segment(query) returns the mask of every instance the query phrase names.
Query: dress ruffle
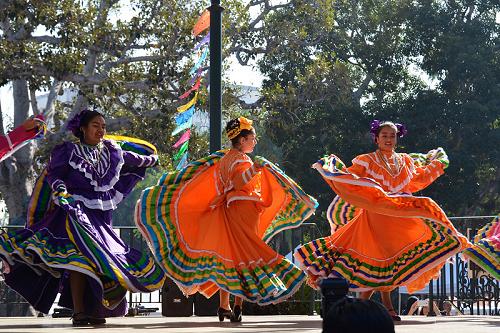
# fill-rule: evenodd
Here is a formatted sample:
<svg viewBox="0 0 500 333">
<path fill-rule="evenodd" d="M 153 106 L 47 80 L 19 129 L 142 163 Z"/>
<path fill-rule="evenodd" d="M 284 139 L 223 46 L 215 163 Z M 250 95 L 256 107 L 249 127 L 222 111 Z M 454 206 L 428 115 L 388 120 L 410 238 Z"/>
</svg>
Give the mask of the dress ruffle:
<svg viewBox="0 0 500 333">
<path fill-rule="evenodd" d="M 112 141 L 108 140 L 103 140 L 102 154 L 106 156 L 108 161 L 105 165 L 101 165 L 103 170 L 100 172 L 97 165 L 96 167 L 85 158 L 83 147 L 77 143 L 71 150 L 71 154 L 69 160 L 69 165 L 76 170 L 80 171 L 88 179 L 96 192 L 105 192 L 113 189 L 113 188 L 120 178 L 120 173 L 124 163 L 121 149 Z M 104 163 L 103 159 L 100 163 Z"/>
<path fill-rule="evenodd" d="M 93 315 L 106 317 L 123 315 L 127 307 L 125 296 L 127 291 L 138 292 L 149 292 L 162 288 L 165 274 L 154 264 L 154 260 L 147 255 L 129 247 L 118 238 L 103 243 L 101 239 L 107 236 L 111 227 L 102 225 L 97 228 L 81 217 L 89 218 L 88 214 L 75 209 L 65 221 L 61 230 L 52 230 L 43 221 L 32 228 L 0 234 L 0 254 L 9 264 L 9 274 L 4 274 L 7 284 L 17 290 L 23 290 L 22 295 L 35 309 L 48 314 L 58 290 L 62 292 L 59 304 L 68 308 L 73 308 L 69 287 L 64 277 L 66 270 L 77 271 L 86 275 L 90 285 L 85 301 L 94 311 Z M 50 216 L 64 215 L 59 208 Z M 33 290 L 26 286 L 37 286 Z M 101 299 L 100 305 L 94 302 Z M 47 293 L 51 294 L 48 298 Z"/>
<path fill-rule="evenodd" d="M 121 240 L 112 228 L 112 210 L 101 207 L 88 207 L 89 201 L 114 196 L 119 192 L 121 197 L 129 193 L 144 174 L 145 168 L 139 167 L 143 161 L 157 160 L 148 156 L 128 155 L 113 144 L 109 143 L 111 149 L 116 149 L 108 158 L 124 161 L 123 156 L 127 156 L 129 163 L 118 169 L 119 162 L 110 161 L 107 166 L 115 166 L 115 173 L 109 173 L 106 181 L 100 181 L 101 185 L 113 183 L 115 187 L 106 192 L 96 192 L 89 182 L 89 178 L 83 175 L 80 169 L 68 166 L 71 149 L 75 149 L 74 143 L 65 143 L 55 148 L 48 168 L 43 171 L 35 184 L 28 208 L 26 228 L 21 230 L 0 233 L 0 256 L 10 265 L 4 273 L 6 283 L 24 297 L 36 310 L 46 313 L 50 310 L 58 293 L 62 293 L 58 303 L 63 307 L 73 308 L 69 279 L 70 270 L 85 274 L 88 285 L 83 300 L 87 314 L 100 318 L 125 315 L 127 309 L 126 292 L 149 292 L 162 288 L 165 275 L 150 256 L 130 247 Z M 68 189 L 71 200 L 60 200 L 57 205 L 52 198 L 52 188 L 49 178 L 53 184 L 63 185 Z M 120 179 L 116 182 L 112 181 L 117 171 Z"/>
<path fill-rule="evenodd" d="M 257 159 L 263 165 L 261 183 L 264 200 L 259 203 L 251 199 L 234 201 L 229 205 L 221 204 L 211 207 L 214 198 L 221 194 L 217 192 L 215 167 L 226 152 L 220 151 L 190 164 L 179 172 L 165 174 L 159 180 L 158 185 L 145 190 L 136 206 L 136 223 L 148 242 L 154 255 L 165 271 L 180 287 L 187 294 L 199 292 L 210 298 L 220 287 L 248 301 L 260 304 L 277 303 L 293 295 L 304 280 L 305 276 L 303 272 L 282 256 L 274 252 L 263 240 L 267 241 L 278 232 L 298 226 L 313 213 L 317 204 L 313 198 L 304 193 L 301 188 L 273 164 L 262 158 Z M 246 229 L 244 211 L 251 212 L 260 206 L 262 210 L 260 216 L 257 234 L 253 236 L 251 230 Z M 217 238 L 220 242 L 210 249 L 210 234 Z"/>
<path fill-rule="evenodd" d="M 495 279 L 500 280 L 500 214 L 491 222 L 479 230 L 477 234 L 474 238 L 474 246 L 465 250 L 463 254 L 494 277 Z"/>
<path fill-rule="evenodd" d="M 120 147 L 115 141 L 107 140 L 103 140 L 103 153 L 109 161 L 104 164 L 101 162 L 100 166 L 95 166 L 86 159 L 81 145 L 76 143 L 66 142 L 54 148 L 53 155 L 61 158 L 66 162 L 85 179 L 88 184 L 84 190 L 71 182 L 66 183 L 57 178 L 52 184 L 52 189 L 55 190 L 59 185 L 63 184 L 74 198 L 82 203 L 88 208 L 102 210 L 115 210 L 120 202 L 128 195 L 138 181 L 144 179 L 145 168 L 150 166 L 151 161 L 144 159 L 144 164 L 137 167 L 131 168 L 124 164 L 123 152 Z M 124 146 L 138 150 L 137 144 L 133 145 L 128 143 Z"/>
<path fill-rule="evenodd" d="M 386 177 L 387 172 L 383 162 L 377 154 L 373 153 L 359 155 L 353 159 L 353 165 L 359 165 L 365 168 L 368 177 L 374 180 L 386 190 L 390 193 L 400 193 L 407 188 L 414 178 L 415 169 L 412 157 L 408 154 L 402 153 L 396 155 L 400 158 L 400 163 L 398 171 L 393 177 Z M 428 161 L 425 171 L 428 182 L 431 182 L 443 174 L 441 163 L 437 159 L 432 161 Z"/>
</svg>

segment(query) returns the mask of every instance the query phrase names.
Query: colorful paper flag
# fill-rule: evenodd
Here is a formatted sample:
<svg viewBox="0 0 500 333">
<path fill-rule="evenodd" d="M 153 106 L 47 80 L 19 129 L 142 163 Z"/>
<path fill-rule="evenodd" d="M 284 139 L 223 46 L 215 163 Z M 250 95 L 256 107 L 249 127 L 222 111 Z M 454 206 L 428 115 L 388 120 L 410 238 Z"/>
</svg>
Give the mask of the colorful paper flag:
<svg viewBox="0 0 500 333">
<path fill-rule="evenodd" d="M 187 160 L 188 157 L 188 153 L 187 150 L 180 160 L 176 168 L 177 171 L 181 170 L 183 168 L 187 165 L 188 161 Z"/>
<path fill-rule="evenodd" d="M 187 103 L 183 105 L 178 107 L 177 110 L 179 112 L 183 112 L 187 110 L 196 103 L 198 96 L 198 92 L 196 92 L 194 97 Z"/>
<path fill-rule="evenodd" d="M 178 148 L 184 143 L 190 139 L 191 131 L 189 128 L 179 139 L 172 147 L 176 149 Z"/>
<path fill-rule="evenodd" d="M 171 135 L 174 136 L 186 129 L 190 128 L 192 126 L 193 118 L 191 117 L 190 119 L 179 126 L 175 128 Z"/>
<path fill-rule="evenodd" d="M 178 98 L 181 100 L 187 98 L 191 93 L 193 91 L 197 91 L 199 88 L 201 84 L 201 77 L 198 77 L 194 86 L 192 87 Z"/>
<path fill-rule="evenodd" d="M 189 142 L 185 142 L 181 147 L 177 153 L 175 155 L 173 159 L 175 161 L 177 160 L 188 150 Z"/>
<path fill-rule="evenodd" d="M 210 27 L 210 12 L 206 9 L 201 15 L 198 20 L 193 27 L 192 32 L 192 33 L 195 37 L 205 30 Z"/>
<path fill-rule="evenodd" d="M 208 43 L 210 39 L 210 31 L 200 42 L 195 45 L 194 50 L 197 50 L 202 46 Z"/>
<path fill-rule="evenodd" d="M 201 67 L 207 56 L 209 51 L 209 47 L 205 48 L 203 52 L 198 60 L 192 68 L 189 73 L 191 75 L 192 75 Z"/>
<path fill-rule="evenodd" d="M 204 72 L 204 68 L 199 68 L 197 72 L 191 79 L 190 83 L 191 85 L 194 84 L 197 79 L 201 78 L 202 73 Z"/>
<path fill-rule="evenodd" d="M 175 117 L 175 121 L 177 126 L 181 125 L 182 124 L 188 120 L 193 116 L 195 110 L 195 106 L 193 105 L 191 108 L 186 111 L 179 114 Z"/>
</svg>

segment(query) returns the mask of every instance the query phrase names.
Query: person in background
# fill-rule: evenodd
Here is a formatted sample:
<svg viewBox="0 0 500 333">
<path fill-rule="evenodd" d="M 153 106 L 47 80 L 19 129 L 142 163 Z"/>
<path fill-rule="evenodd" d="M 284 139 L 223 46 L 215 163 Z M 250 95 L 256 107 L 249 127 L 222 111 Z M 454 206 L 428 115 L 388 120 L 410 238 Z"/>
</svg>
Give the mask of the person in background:
<svg viewBox="0 0 500 333">
<path fill-rule="evenodd" d="M 0 135 L 0 162 L 4 161 L 5 159 L 9 157 L 31 140 L 44 135 L 46 131 L 46 126 L 43 115 L 37 115 L 37 116 L 26 119 L 21 126 L 19 126 L 8 133 L 4 135 Z"/>
<path fill-rule="evenodd" d="M 415 302 L 419 301 L 419 298 L 416 296 L 413 295 L 408 298 L 405 308 L 402 313 L 402 315 L 408 315 L 409 312 Z"/>
</svg>

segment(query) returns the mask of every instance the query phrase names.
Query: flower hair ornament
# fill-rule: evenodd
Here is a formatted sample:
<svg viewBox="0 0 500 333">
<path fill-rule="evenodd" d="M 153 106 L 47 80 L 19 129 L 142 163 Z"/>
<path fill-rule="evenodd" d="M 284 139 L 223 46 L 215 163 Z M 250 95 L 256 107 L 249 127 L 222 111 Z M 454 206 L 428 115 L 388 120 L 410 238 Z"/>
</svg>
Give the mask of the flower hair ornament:
<svg viewBox="0 0 500 333">
<path fill-rule="evenodd" d="M 238 118 L 230 121 L 230 122 L 226 131 L 227 137 L 231 140 L 235 138 L 240 134 L 242 130 L 252 130 L 253 121 L 248 119 L 244 117 L 240 117 Z"/>
<path fill-rule="evenodd" d="M 397 136 L 401 138 L 405 136 L 407 133 L 406 125 L 398 123 L 393 123 L 389 121 L 384 121 L 376 120 L 376 119 L 371 122 L 370 127 L 370 132 L 371 136 L 374 141 L 379 132 L 381 127 L 386 126 L 395 127 L 397 132 Z"/>
<path fill-rule="evenodd" d="M 66 129 L 67 131 L 71 131 L 75 136 L 79 137 L 80 131 L 80 124 L 83 117 L 90 111 L 86 109 L 84 109 L 75 115 L 73 117 L 67 124 Z"/>
</svg>

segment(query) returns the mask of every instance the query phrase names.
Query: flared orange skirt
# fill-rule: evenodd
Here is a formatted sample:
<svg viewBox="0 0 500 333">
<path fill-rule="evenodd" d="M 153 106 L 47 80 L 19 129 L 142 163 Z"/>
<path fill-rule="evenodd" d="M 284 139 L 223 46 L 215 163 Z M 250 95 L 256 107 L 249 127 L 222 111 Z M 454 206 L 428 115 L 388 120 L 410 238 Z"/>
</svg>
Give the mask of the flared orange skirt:
<svg viewBox="0 0 500 333">
<path fill-rule="evenodd" d="M 389 195 L 374 181 L 368 178 L 360 178 L 348 173 L 343 172 L 336 168 L 336 160 L 327 160 L 322 164 L 316 164 L 317 169 L 327 182 L 341 198 L 352 206 L 346 208 L 346 212 L 352 216 L 350 222 L 337 228 L 331 236 L 318 239 L 304 245 L 295 253 L 295 257 L 308 275 L 309 282 L 313 287 L 317 287 L 321 279 L 327 277 L 344 277 L 350 282 L 352 291 L 375 290 L 389 291 L 398 286 L 406 286 L 410 292 L 421 289 L 433 278 L 438 276 L 441 268 L 449 257 L 463 250 L 470 244 L 464 236 L 458 233 L 439 206 L 431 198 L 406 195 Z"/>
<path fill-rule="evenodd" d="M 218 195 L 214 181 L 214 168 L 225 152 L 219 152 L 204 159 L 193 162 L 180 172 L 167 174 L 162 177 L 157 185 L 144 191 L 136 207 L 136 223 L 148 241 L 154 255 L 165 271 L 179 286 L 187 294 L 200 292 L 209 298 L 220 288 L 249 301 L 264 304 L 280 302 L 293 294 L 305 279 L 305 274 L 297 267 L 265 243 L 274 235 L 285 229 L 298 226 L 314 212 L 316 201 L 303 192 L 297 184 L 271 163 L 262 159 L 261 199 L 233 201 L 228 205 L 226 200 L 214 200 Z M 214 201 L 218 204 L 213 206 Z"/>
</svg>

